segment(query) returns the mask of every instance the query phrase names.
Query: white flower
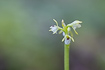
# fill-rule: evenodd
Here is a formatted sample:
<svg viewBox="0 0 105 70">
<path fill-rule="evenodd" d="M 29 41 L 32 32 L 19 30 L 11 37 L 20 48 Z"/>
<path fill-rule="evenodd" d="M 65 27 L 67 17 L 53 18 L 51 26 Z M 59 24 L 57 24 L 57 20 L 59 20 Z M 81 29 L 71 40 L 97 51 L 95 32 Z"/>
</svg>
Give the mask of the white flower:
<svg viewBox="0 0 105 70">
<path fill-rule="evenodd" d="M 77 20 L 73 22 L 72 23 L 67 25 L 67 26 L 71 26 L 77 35 L 79 33 L 76 32 L 76 28 L 80 28 L 82 26 L 79 24 L 83 22 Z"/>
<path fill-rule="evenodd" d="M 62 40 L 63 43 L 63 40 L 66 45 L 70 44 L 71 40 L 71 38 L 74 43 L 74 39 L 69 35 L 67 33 L 66 35 L 64 31 L 62 34 L 64 37 Z M 67 30 L 69 33 L 71 29 L 70 28 L 69 26 L 67 29 Z"/>
<path fill-rule="evenodd" d="M 72 26 L 74 29 L 79 28 L 82 26 L 78 23 L 76 23 L 72 25 L 74 26 Z M 74 22 L 76 21 L 72 22 L 74 23 Z"/>
<path fill-rule="evenodd" d="M 59 33 L 63 33 L 62 32 L 62 28 L 58 26 L 58 22 L 54 19 L 53 20 L 56 24 L 56 25 L 49 27 L 52 28 L 48 31 L 52 31 L 54 35 L 56 33 L 57 35 L 57 31 L 60 30 L 61 30 Z"/>
<path fill-rule="evenodd" d="M 82 21 L 75 20 L 75 21 L 67 25 L 67 26 L 71 26 L 82 23 Z"/>
<path fill-rule="evenodd" d="M 54 35 L 56 33 L 57 35 L 58 28 L 55 24 L 54 26 L 49 27 L 52 28 L 48 31 L 52 31 Z"/>
<path fill-rule="evenodd" d="M 64 40 L 65 44 L 70 44 L 71 40 L 74 42 L 74 39 L 69 35 L 65 35 L 63 39 L 62 38 L 62 43 Z M 64 31 L 63 33 L 65 34 Z"/>
<path fill-rule="evenodd" d="M 71 40 L 70 37 L 66 37 L 64 42 L 65 42 L 66 45 L 70 44 Z"/>
</svg>

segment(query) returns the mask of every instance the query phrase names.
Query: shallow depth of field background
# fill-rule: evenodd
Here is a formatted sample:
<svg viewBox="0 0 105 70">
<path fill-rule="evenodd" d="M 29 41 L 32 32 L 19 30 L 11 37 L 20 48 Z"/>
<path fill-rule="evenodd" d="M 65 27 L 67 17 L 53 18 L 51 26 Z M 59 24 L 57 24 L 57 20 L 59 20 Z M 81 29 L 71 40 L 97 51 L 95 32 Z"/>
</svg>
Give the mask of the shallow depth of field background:
<svg viewBox="0 0 105 70">
<path fill-rule="evenodd" d="M 53 20 L 52 21 L 53 18 L 57 20 L 59 24 L 60 27 L 61 25 L 61 20 L 64 19 L 66 24 L 73 22 L 75 20 L 79 20 L 83 21 L 82 26 L 80 29 L 76 29 L 79 34 L 79 35 L 74 34 L 75 43 L 71 42 L 70 53 L 70 69 L 73 70 L 105 70 L 105 1 L 103 0 L 0 0 L 0 70 L 63 70 L 63 55 L 64 57 L 63 50 L 63 44 L 61 41 L 63 37 L 62 34 L 60 36 L 59 34 L 55 35 L 48 31 L 50 26 L 55 24 Z"/>
</svg>

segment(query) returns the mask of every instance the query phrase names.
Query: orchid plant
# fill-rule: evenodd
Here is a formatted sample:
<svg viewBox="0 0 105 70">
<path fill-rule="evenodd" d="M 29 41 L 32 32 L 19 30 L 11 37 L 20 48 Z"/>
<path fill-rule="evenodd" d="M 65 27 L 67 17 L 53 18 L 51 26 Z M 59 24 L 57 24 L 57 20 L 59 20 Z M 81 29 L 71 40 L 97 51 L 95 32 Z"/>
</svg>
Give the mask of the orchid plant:
<svg viewBox="0 0 105 70">
<path fill-rule="evenodd" d="M 61 21 L 62 25 L 62 28 L 58 26 L 58 22 L 54 19 L 53 19 L 56 24 L 56 25 L 51 26 L 49 31 L 52 31 L 54 33 L 52 34 L 57 34 L 57 32 L 58 30 L 60 35 L 62 33 L 64 37 L 62 40 L 62 43 L 64 40 L 64 70 L 69 70 L 69 48 L 71 41 L 71 39 L 74 43 L 73 34 L 71 30 L 71 27 L 78 36 L 77 30 L 76 32 L 76 29 L 81 27 L 80 23 L 82 23 L 82 21 L 75 20 L 75 21 L 67 25 L 64 23 L 64 20 Z"/>
</svg>

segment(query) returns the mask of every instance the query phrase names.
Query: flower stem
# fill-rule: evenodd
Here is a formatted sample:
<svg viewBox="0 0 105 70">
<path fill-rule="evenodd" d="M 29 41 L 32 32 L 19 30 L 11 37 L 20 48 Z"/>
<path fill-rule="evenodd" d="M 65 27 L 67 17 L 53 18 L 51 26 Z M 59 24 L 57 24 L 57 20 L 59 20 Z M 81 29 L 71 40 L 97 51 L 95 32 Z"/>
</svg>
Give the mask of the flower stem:
<svg viewBox="0 0 105 70">
<path fill-rule="evenodd" d="M 68 45 L 65 44 L 64 47 L 64 70 L 69 70 L 69 48 L 70 44 Z"/>
</svg>

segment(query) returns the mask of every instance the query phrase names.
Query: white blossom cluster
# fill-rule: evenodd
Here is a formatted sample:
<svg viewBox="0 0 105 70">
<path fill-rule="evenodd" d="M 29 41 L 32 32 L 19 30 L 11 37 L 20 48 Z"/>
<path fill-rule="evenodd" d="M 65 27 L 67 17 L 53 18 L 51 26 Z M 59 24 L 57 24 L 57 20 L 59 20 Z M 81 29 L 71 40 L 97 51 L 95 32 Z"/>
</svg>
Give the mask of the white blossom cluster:
<svg viewBox="0 0 105 70">
<path fill-rule="evenodd" d="M 54 33 L 52 34 L 57 34 L 57 31 L 60 30 L 59 33 L 59 34 L 63 33 L 64 38 L 62 40 L 63 43 L 63 40 L 66 45 L 70 44 L 71 40 L 74 42 L 73 35 L 71 29 L 72 28 L 76 34 L 78 34 L 76 30 L 76 29 L 81 27 L 80 23 L 82 23 L 82 21 L 75 20 L 75 21 L 67 25 L 63 22 L 65 21 L 63 19 L 61 23 L 62 23 L 62 28 L 58 26 L 58 22 L 54 19 L 53 19 L 56 24 L 56 25 L 51 26 L 49 31 L 52 31 Z"/>
</svg>

